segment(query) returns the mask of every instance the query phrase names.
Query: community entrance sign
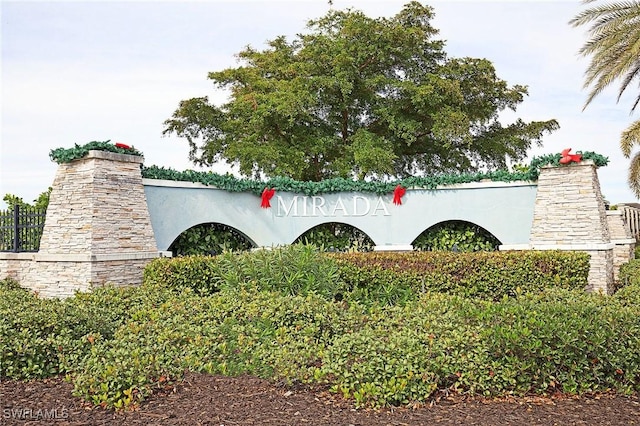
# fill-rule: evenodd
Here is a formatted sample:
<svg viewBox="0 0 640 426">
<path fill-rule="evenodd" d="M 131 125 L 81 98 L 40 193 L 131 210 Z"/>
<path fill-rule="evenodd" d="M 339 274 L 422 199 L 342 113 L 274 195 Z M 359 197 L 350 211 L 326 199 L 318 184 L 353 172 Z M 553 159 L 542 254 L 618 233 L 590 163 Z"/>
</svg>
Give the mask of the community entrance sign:
<svg viewBox="0 0 640 426">
<path fill-rule="evenodd" d="M 400 205 L 393 204 L 391 195 L 386 196 L 364 193 L 345 192 L 308 196 L 278 191 L 271 201 L 271 208 L 261 208 L 260 197 L 250 193 L 234 193 L 200 184 L 150 179 L 143 179 L 144 188 L 151 221 L 158 248 L 165 251 L 183 231 L 202 223 L 220 223 L 234 228 L 247 237 L 255 247 L 268 247 L 293 243 L 300 236 L 315 226 L 331 222 L 348 224 L 367 234 L 379 250 L 392 249 L 410 250 L 413 242 L 422 232 L 442 222 L 454 220 L 466 221 L 481 226 L 504 244 L 528 244 L 532 224 L 537 185 L 530 182 L 507 183 L 495 182 L 462 184 L 434 190 L 407 190 Z"/>
<path fill-rule="evenodd" d="M 369 236 L 378 250 L 410 250 L 413 242 L 422 232 L 442 222 L 455 220 L 469 222 L 484 228 L 501 242 L 500 250 L 565 250 L 584 251 L 590 254 L 589 290 L 610 293 L 618 267 L 632 258 L 635 241 L 625 229 L 620 212 L 605 211 L 594 162 L 581 161 L 561 166 L 543 166 L 537 182 L 483 182 L 448 186 L 432 190 L 401 188 L 401 192 L 382 196 L 363 192 L 343 192 L 308 195 L 265 188 L 262 197 L 249 192 L 232 192 L 199 184 L 162 180 L 143 179 L 141 172 L 142 156 L 91 150 L 84 157 L 60 164 L 53 184 L 39 251 L 35 253 L 0 253 L 0 279 L 11 277 L 45 297 L 64 297 L 105 284 L 128 285 L 142 283 L 142 270 L 152 259 L 163 255 L 182 232 L 198 224 L 215 223 L 230 226 L 246 236 L 255 247 L 269 247 L 291 243 L 307 231 L 324 223 L 337 222 L 353 226 Z"/>
</svg>

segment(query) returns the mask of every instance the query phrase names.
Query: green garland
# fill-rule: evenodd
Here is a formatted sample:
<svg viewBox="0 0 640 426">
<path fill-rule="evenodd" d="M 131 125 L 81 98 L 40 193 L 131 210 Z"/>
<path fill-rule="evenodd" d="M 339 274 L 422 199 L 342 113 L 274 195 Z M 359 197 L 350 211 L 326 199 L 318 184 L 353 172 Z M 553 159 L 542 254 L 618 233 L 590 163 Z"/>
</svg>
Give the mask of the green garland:
<svg viewBox="0 0 640 426">
<path fill-rule="evenodd" d="M 454 174 L 447 174 L 419 177 L 412 177 L 386 182 L 363 181 L 341 178 L 327 179 L 319 182 L 299 181 L 286 177 L 278 177 L 265 181 L 236 177 L 230 174 L 221 175 L 213 172 L 203 172 L 190 170 L 182 171 L 156 166 L 143 167 L 142 174 L 143 178 L 203 183 L 203 184 L 232 192 L 249 192 L 259 195 L 267 187 L 286 192 L 300 193 L 311 196 L 324 193 L 347 192 L 363 192 L 381 195 L 391 193 L 398 184 L 406 188 L 425 189 L 434 189 L 438 187 L 465 183 L 478 182 L 486 180 L 501 182 L 528 181 L 537 181 L 541 167 L 548 165 L 564 167 L 560 162 L 561 153 L 534 157 L 525 171 L 510 172 L 506 170 L 485 172 Z M 93 141 L 82 146 L 76 144 L 74 148 L 67 149 L 61 148 L 50 151 L 50 158 L 57 163 L 65 163 L 84 157 L 91 150 L 98 150 L 142 156 L 142 153 L 133 148 L 124 148 L 118 147 L 108 141 L 102 142 Z M 609 158 L 593 152 L 582 152 L 582 160 L 592 160 L 597 167 L 606 166 Z"/>
<path fill-rule="evenodd" d="M 534 158 L 526 171 L 510 172 L 506 170 L 500 170 L 489 172 L 454 174 L 448 174 L 420 177 L 410 177 L 389 182 L 354 181 L 350 179 L 338 178 L 327 179 L 319 182 L 299 181 L 285 177 L 278 177 L 265 181 L 261 181 L 236 177 L 230 174 L 221 175 L 213 172 L 203 172 L 188 170 L 180 172 L 169 168 L 153 166 L 143 168 L 142 172 L 143 178 L 193 182 L 199 183 L 233 192 L 251 192 L 257 195 L 261 194 L 265 187 L 273 188 L 279 191 L 299 193 L 311 196 L 323 193 L 348 192 L 365 192 L 383 195 L 392 192 L 398 184 L 406 188 L 425 189 L 434 189 L 439 186 L 443 186 L 487 180 L 496 182 L 536 181 L 539 175 L 540 167 L 547 165 L 566 167 L 559 162 L 561 158 L 561 154 L 551 154 Z M 581 157 L 585 160 L 592 160 L 597 167 L 608 165 L 608 158 L 592 152 L 584 152 Z"/>
<path fill-rule="evenodd" d="M 535 157 L 532 160 L 529 167 L 533 170 L 534 169 L 539 171 L 540 168 L 547 165 L 563 167 L 567 165 L 560 164 L 560 160 L 562 157 L 560 153 L 555 154 L 548 154 L 543 156 Z M 577 150 L 577 154 L 582 154 L 582 160 L 592 160 L 597 167 L 607 166 L 608 162 L 608 158 L 596 153 L 588 151 L 582 152 Z M 537 173 L 536 178 L 537 180 Z"/>
<path fill-rule="evenodd" d="M 98 141 L 93 141 L 81 146 L 77 144 L 72 148 L 67 149 L 63 148 L 59 148 L 51 150 L 49 155 L 51 160 L 59 164 L 68 163 L 74 160 L 82 158 L 86 156 L 90 150 L 108 151 L 115 153 L 143 156 L 141 152 L 132 147 L 129 148 L 119 147 L 107 140 L 102 142 Z"/>
<path fill-rule="evenodd" d="M 251 192 L 258 195 L 267 187 L 281 191 L 299 193 L 311 196 L 323 193 L 348 192 L 361 192 L 374 193 L 378 195 L 389 194 L 398 185 L 408 188 L 434 189 L 439 186 L 475 182 L 485 180 L 509 182 L 533 180 L 531 172 L 509 172 L 504 170 L 482 173 L 472 173 L 418 177 L 412 177 L 386 182 L 361 181 L 342 178 L 327 179 L 319 182 L 305 181 L 299 181 L 285 177 L 277 177 L 266 181 L 238 178 L 229 174 L 222 175 L 211 172 L 201 172 L 190 170 L 180 172 L 169 168 L 151 166 L 143 168 L 142 172 L 143 178 L 193 182 L 200 183 L 233 192 Z"/>
</svg>

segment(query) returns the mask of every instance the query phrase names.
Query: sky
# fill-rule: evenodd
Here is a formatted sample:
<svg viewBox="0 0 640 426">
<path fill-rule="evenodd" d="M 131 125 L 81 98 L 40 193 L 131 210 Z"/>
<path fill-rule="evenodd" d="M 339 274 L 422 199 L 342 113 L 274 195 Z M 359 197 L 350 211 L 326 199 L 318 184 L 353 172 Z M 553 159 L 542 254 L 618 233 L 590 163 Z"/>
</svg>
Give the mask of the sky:
<svg viewBox="0 0 640 426">
<path fill-rule="evenodd" d="M 235 55 L 249 45 L 262 51 L 268 41 L 284 34 L 290 40 L 305 30 L 307 20 L 320 17 L 333 9 L 357 8 L 372 17 L 396 15 L 407 1 L 335 0 L 331 6 L 327 0 L 181 1 L 0 1 L 1 73 L 0 197 L 9 192 L 31 202 L 52 184 L 58 165 L 49 159 L 51 149 L 107 140 L 131 145 L 144 153 L 145 165 L 167 166 L 177 170 L 196 169 L 188 160 L 188 142 L 174 136 L 162 136 L 163 123 L 176 110 L 181 100 L 204 96 L 217 103 L 224 103 L 227 94 L 216 89 L 206 74 L 239 65 Z M 486 58 L 494 64 L 498 77 L 510 84 L 528 85 L 529 94 L 514 114 L 503 114 L 504 124 L 519 117 L 526 121 L 557 119 L 561 129 L 544 137 L 543 146 L 530 149 L 528 157 L 559 152 L 567 147 L 577 151 L 593 151 L 609 158 L 609 165 L 598 170 L 602 194 L 612 204 L 637 201 L 626 183 L 629 160 L 622 156 L 619 145 L 619 134 L 638 117 L 630 114 L 634 91 L 616 102 L 617 84 L 604 92 L 583 111 L 588 90 L 583 88 L 584 72 L 589 62 L 577 53 L 587 39 L 586 28 L 572 28 L 567 22 L 585 7 L 580 1 L 518 1 L 426 1 L 436 12 L 432 25 L 440 31 L 436 38 L 446 41 L 445 50 L 450 57 Z M 230 169 L 222 163 L 210 169 L 223 173 Z"/>
</svg>

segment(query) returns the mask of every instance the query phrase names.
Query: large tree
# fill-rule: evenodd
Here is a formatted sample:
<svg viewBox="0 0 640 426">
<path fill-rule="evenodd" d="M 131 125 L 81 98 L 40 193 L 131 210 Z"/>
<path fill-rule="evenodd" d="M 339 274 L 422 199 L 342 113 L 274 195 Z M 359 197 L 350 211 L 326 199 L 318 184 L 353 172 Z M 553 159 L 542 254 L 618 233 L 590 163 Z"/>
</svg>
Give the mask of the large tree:
<svg viewBox="0 0 640 426">
<path fill-rule="evenodd" d="M 411 1 L 393 18 L 371 18 L 356 10 L 330 11 L 323 17 L 308 22 L 307 31 L 289 42 L 283 35 L 270 41 L 262 52 L 249 46 L 238 54 L 241 66 L 210 73 L 209 77 L 217 87 L 231 90 L 229 101 L 221 107 L 210 103 L 206 97 L 185 100 L 166 122 L 164 132 L 186 138 L 190 145 L 190 159 L 201 166 L 223 160 L 236 165 L 244 175 L 282 176 L 315 181 L 331 177 L 396 176 L 505 167 L 508 160 L 518 161 L 524 158 L 532 143 L 540 144 L 543 134 L 559 128 L 556 120 L 529 122 L 519 120 L 504 126 L 499 120 L 499 114 L 506 109 L 514 110 L 528 92 L 524 85 L 510 86 L 498 77 L 491 62 L 485 59 L 448 58 L 444 51 L 444 42 L 433 39 L 438 31 L 431 26 L 432 8 Z"/>
<path fill-rule="evenodd" d="M 588 7 L 573 18 L 570 22 L 573 26 L 590 25 L 588 29 L 589 38 L 580 51 L 581 55 L 592 58 L 585 74 L 585 87 L 591 89 L 584 107 L 588 106 L 597 95 L 614 82 L 620 81 L 617 102 L 632 82 L 640 82 L 640 1 L 619 1 Z M 629 169 L 628 184 L 637 197 L 640 197 L 640 153 L 631 156 L 634 145 L 640 145 L 640 120 L 636 120 L 622 133 L 620 143 L 621 149 L 626 158 L 631 158 Z M 640 101 L 640 94 L 637 95 L 630 109 L 633 114 Z M 582 0 L 586 5 L 597 0 Z"/>
</svg>

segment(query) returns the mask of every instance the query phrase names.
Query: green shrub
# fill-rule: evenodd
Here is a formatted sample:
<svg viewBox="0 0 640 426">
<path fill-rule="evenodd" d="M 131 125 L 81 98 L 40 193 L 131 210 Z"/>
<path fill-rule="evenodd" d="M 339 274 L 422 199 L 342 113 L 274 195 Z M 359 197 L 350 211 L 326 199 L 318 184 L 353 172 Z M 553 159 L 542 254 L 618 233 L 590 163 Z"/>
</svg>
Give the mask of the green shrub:
<svg viewBox="0 0 640 426">
<path fill-rule="evenodd" d="M 525 395 L 532 393 L 639 392 L 640 384 L 640 283 L 630 283 L 611 297 L 563 287 L 578 286 L 561 265 L 579 276 L 584 258 L 547 253 L 540 257 L 517 256 L 513 253 L 487 260 L 498 253 L 478 253 L 470 266 L 452 256 L 456 253 L 442 253 L 427 262 L 432 253 L 414 253 L 399 257 L 381 254 L 370 257 L 327 256 L 312 248 L 300 246 L 288 249 L 208 257 L 206 265 L 199 258 L 161 259 L 145 272 L 146 282 L 138 288 L 104 288 L 62 300 L 44 300 L 8 281 L 0 282 L 0 344 L 3 377 L 30 379 L 65 373 L 74 384 L 74 394 L 105 407 L 123 408 L 133 406 L 153 393 L 173 386 L 187 370 L 227 375 L 250 374 L 287 383 L 319 383 L 355 401 L 359 406 L 383 406 L 423 402 L 439 394 Z M 439 268 L 460 282 L 471 273 L 492 277 L 494 265 L 500 265 L 508 282 L 507 271 L 532 270 L 548 277 L 541 287 L 521 285 L 532 291 L 514 291 L 514 298 L 504 291 L 501 299 L 483 300 L 429 291 L 428 282 L 418 284 L 410 282 Z M 380 287 L 367 286 L 365 274 L 352 279 L 359 287 L 350 289 L 326 281 L 334 278 L 336 263 L 367 273 L 375 270 Z M 197 268 L 209 268 L 212 263 L 219 280 L 214 292 L 192 289 L 185 276 L 197 277 Z M 384 274 L 396 274 L 404 288 L 383 287 Z M 335 291 L 345 291 L 345 301 L 334 302 Z M 174 280 L 171 267 L 187 273 Z M 445 268 L 448 258 L 454 263 L 450 270 Z M 460 270 L 467 272 L 459 276 L 452 272 Z M 311 283 L 309 274 L 318 274 Z"/>
<path fill-rule="evenodd" d="M 248 250 L 253 247 L 250 241 L 238 231 L 231 227 L 217 223 L 210 223 L 197 225 L 181 233 L 178 237 L 172 244 L 170 248 L 174 255 L 180 256 L 197 255 L 202 256 L 219 254 L 225 251 L 239 251 Z"/>
<path fill-rule="evenodd" d="M 485 315 L 493 319 L 483 326 L 483 339 L 488 345 L 488 352 L 493 355 L 495 367 L 500 368 L 495 377 L 504 377 L 506 371 L 509 381 L 490 384 L 485 391 L 492 394 L 516 393 L 523 394 L 530 392 L 543 393 L 559 391 L 572 394 L 614 390 L 626 393 L 640 389 L 640 321 L 638 309 L 622 306 L 614 299 L 600 295 L 553 290 L 543 295 L 531 295 L 489 306 Z"/>
<path fill-rule="evenodd" d="M 219 291 L 223 281 L 222 273 L 219 260 L 208 256 L 185 256 L 187 257 L 169 258 L 159 258 L 155 259 L 146 266 L 143 272 L 143 281 L 146 286 L 164 286 L 178 291 L 185 288 L 191 288 L 202 294 L 211 294 Z"/>
<path fill-rule="evenodd" d="M 134 312 L 129 321 L 121 326 L 111 340 L 101 339 L 92 342 L 91 351 L 73 375 L 75 394 L 100 405 L 123 408 L 136 404 L 155 391 L 171 384 L 187 370 L 229 375 L 252 374 L 262 377 L 283 379 L 287 381 L 311 381 L 322 350 L 333 335 L 336 308 L 317 296 L 289 297 L 270 292 L 224 291 L 211 296 L 195 297 L 188 289 L 154 309 L 141 308 Z"/>
<path fill-rule="evenodd" d="M 22 379 L 43 378 L 75 370 L 90 349 L 93 341 L 98 339 L 112 339 L 115 332 L 139 306 L 153 307 L 167 299 L 171 293 L 158 287 L 152 291 L 140 288 L 121 288 L 107 287 L 94 289 L 93 293 L 80 293 L 64 300 L 39 298 L 35 293 L 20 287 L 13 281 L 0 281 L 0 353 L 2 362 L 0 376 Z"/>
<path fill-rule="evenodd" d="M 498 300 L 505 295 L 514 296 L 520 292 L 536 292 L 549 287 L 582 288 L 586 287 L 589 265 L 588 254 L 575 252 L 543 251 L 465 253 L 435 252 L 392 253 L 386 252 L 330 254 L 322 253 L 312 246 L 292 245 L 282 248 L 240 253 L 226 252 L 216 257 L 202 256 L 156 259 L 148 265 L 144 272 L 144 283 L 165 285 L 173 289 L 191 288 L 200 294 L 212 294 L 224 288 L 241 288 L 252 285 L 261 290 L 278 291 L 289 295 L 317 293 L 329 300 L 342 299 L 364 303 L 378 303 L 389 304 L 404 303 L 427 291 L 435 291 L 494 300 Z"/>
<path fill-rule="evenodd" d="M 633 259 L 628 262 L 622 265 L 621 265 L 618 278 L 619 282 L 619 287 L 623 287 L 627 285 L 634 284 L 640 284 L 640 259 Z"/>
<path fill-rule="evenodd" d="M 4 279 L 0 280 L 0 291 L 6 291 L 17 290 L 22 289 L 18 281 L 12 278 L 9 277 Z"/>
<path fill-rule="evenodd" d="M 626 306 L 636 307 L 640 309 L 640 280 L 634 279 L 614 293 L 615 294 L 611 297 L 616 300 L 620 303 Z"/>
<path fill-rule="evenodd" d="M 416 401 L 424 401 L 439 390 L 457 390 L 456 383 L 465 371 L 474 371 L 474 367 L 484 355 L 479 340 L 480 326 L 467 322 L 464 312 L 475 309 L 473 304 L 463 299 L 450 296 L 431 294 L 403 306 L 375 307 L 359 316 L 359 326 L 344 335 L 337 337 L 324 353 L 322 365 L 316 376 L 330 384 L 333 391 L 340 393 L 347 398 L 354 398 L 357 405 L 381 406 L 405 404 Z M 464 381 L 473 382 L 469 377 L 465 374 Z"/>
<path fill-rule="evenodd" d="M 48 377 L 59 372 L 57 336 L 61 333 L 63 326 L 60 322 L 64 305 L 58 301 L 50 301 L 41 299 L 32 292 L 21 288 L 15 288 L 12 283 L 5 283 L 1 291 L 0 300 L 0 377 L 27 379 Z"/>
<path fill-rule="evenodd" d="M 159 306 L 154 310 L 139 310 L 131 319 L 116 330 L 112 340 L 98 339 L 91 341 L 92 346 L 90 352 L 73 375 L 74 393 L 97 405 L 123 408 L 136 404 L 158 388 L 162 388 L 182 376 L 185 369 L 183 359 L 193 336 L 193 327 L 189 321 L 189 315 L 184 314 L 188 310 L 183 300 L 174 299 Z"/>
<path fill-rule="evenodd" d="M 426 278 L 412 271 L 399 272 L 392 269 L 388 269 L 378 266 L 370 267 L 358 265 L 351 262 L 351 258 L 347 259 L 340 256 L 336 258 L 339 268 L 339 280 L 344 283 L 343 290 L 340 294 L 341 298 L 350 302 L 356 302 L 368 305 L 378 303 L 386 305 L 403 304 L 416 298 L 418 294 L 427 290 L 425 283 Z"/>
<path fill-rule="evenodd" d="M 484 302 L 439 295 L 425 295 L 419 300 L 400 306 L 388 307 L 370 316 L 363 316 L 364 326 L 351 334 L 339 337 L 326 350 L 319 376 L 332 385 L 332 390 L 354 399 L 357 404 L 379 406 L 426 400 L 438 392 L 501 395 L 565 392 L 571 394 L 614 391 L 628 393 L 640 390 L 640 309 L 622 306 L 615 299 L 576 291 L 553 289 L 540 294 L 508 298 L 498 302 Z"/>
<path fill-rule="evenodd" d="M 417 250 L 436 251 L 457 251 L 461 252 L 492 251 L 496 250 L 500 242 L 491 234 L 482 228 L 471 223 L 460 221 L 449 221 L 435 226 L 421 233 L 412 244 Z"/>
<path fill-rule="evenodd" d="M 300 243 L 314 245 L 324 251 L 335 252 L 340 252 L 355 251 L 364 252 L 371 251 L 374 245 L 373 241 L 362 231 L 352 226 L 344 224 L 331 222 L 319 225 L 309 230 L 296 239 L 295 243 Z"/>
<path fill-rule="evenodd" d="M 334 261 L 326 257 L 313 246 L 296 244 L 291 246 L 251 252 L 236 253 L 226 252 L 216 257 L 200 257 L 166 258 L 156 259 L 144 269 L 144 282 L 150 284 L 162 284 L 174 289 L 191 288 L 200 294 L 213 294 L 223 288 L 241 288 L 252 286 L 262 290 L 277 291 L 288 295 L 305 294 L 314 292 L 332 300 L 339 291 L 341 284 L 338 279 L 338 268 Z"/>
<path fill-rule="evenodd" d="M 395 300 L 409 301 L 414 295 L 428 291 L 434 291 L 493 300 L 498 300 L 505 296 L 514 296 L 521 292 L 537 292 L 547 288 L 556 287 L 570 289 L 586 287 L 589 268 L 589 255 L 585 253 L 553 251 L 523 251 L 521 252 L 488 252 L 466 253 L 432 252 L 395 253 L 385 252 L 340 254 L 335 256 L 341 266 L 340 275 L 346 286 L 359 294 L 377 294 L 388 301 Z"/>
</svg>

